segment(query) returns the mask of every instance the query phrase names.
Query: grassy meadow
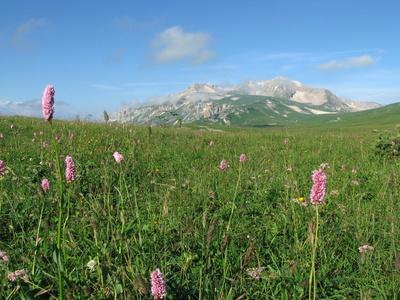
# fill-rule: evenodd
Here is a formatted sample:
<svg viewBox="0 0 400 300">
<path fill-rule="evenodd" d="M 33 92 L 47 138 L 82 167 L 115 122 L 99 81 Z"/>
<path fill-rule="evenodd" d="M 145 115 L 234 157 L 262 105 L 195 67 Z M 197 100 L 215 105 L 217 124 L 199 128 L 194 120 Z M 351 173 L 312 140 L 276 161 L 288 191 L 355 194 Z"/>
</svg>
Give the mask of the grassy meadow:
<svg viewBox="0 0 400 300">
<path fill-rule="evenodd" d="M 163 273 L 167 287 L 166 299 L 293 299 L 380 299 L 400 299 L 400 240 L 399 161 L 397 157 L 400 141 L 395 124 L 372 131 L 371 126 L 343 129 L 338 127 L 320 128 L 231 128 L 227 131 L 209 130 L 205 127 L 152 127 L 150 136 L 148 127 L 129 125 L 53 120 L 52 126 L 42 119 L 1 116 L 0 121 L 0 159 L 6 165 L 0 180 L 0 299 L 60 299 L 60 275 L 64 299 L 151 299 L 150 273 L 158 268 Z M 310 204 L 313 171 L 322 168 L 326 176 L 326 193 L 323 204 L 318 206 L 318 224 L 316 218 L 316 205 Z M 71 156 L 75 164 L 77 176 L 73 182 L 65 179 L 65 156 Z M 50 189 L 43 191 L 41 184 L 43 179 L 49 179 Z M 125 159 L 120 164 L 112 157 L 116 151 Z M 310 272 L 314 260 L 315 266 L 310 296 Z M 380 134 L 386 134 L 380 148 L 375 147 Z M 61 252 L 55 248 L 61 227 Z M 225 171 L 220 170 L 221 160 L 227 160 L 228 166 Z M 54 144 L 60 161 L 60 179 Z M 241 154 L 246 154 L 246 162 L 238 161 Z M 366 245 L 374 248 L 367 251 L 359 248 Z M 52 129 L 58 137 L 53 143 Z M 60 191 L 63 196 L 60 215 Z"/>
</svg>

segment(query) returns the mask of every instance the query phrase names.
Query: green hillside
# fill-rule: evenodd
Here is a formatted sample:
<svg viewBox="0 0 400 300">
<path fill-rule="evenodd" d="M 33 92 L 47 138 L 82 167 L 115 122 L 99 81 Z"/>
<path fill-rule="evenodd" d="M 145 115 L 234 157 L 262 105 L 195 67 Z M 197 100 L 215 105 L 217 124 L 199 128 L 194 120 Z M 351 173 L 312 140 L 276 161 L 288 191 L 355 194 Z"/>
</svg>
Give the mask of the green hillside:
<svg viewBox="0 0 400 300">
<path fill-rule="evenodd" d="M 300 127 L 315 128 L 322 125 L 327 128 L 365 127 L 375 129 L 391 128 L 399 123 L 400 109 L 400 103 L 391 104 L 383 107 L 359 112 L 350 112 L 326 114 L 305 114 L 292 109 L 293 107 L 306 113 L 310 109 L 321 111 L 328 111 L 326 107 L 300 103 L 288 100 L 270 97 L 260 96 L 241 96 L 239 97 L 227 97 L 219 101 L 215 101 L 214 106 L 220 106 L 224 104 L 231 106 L 229 113 L 222 119 L 220 115 L 216 114 L 210 118 L 203 118 L 191 124 L 215 126 L 218 125 L 227 125 L 226 122 L 231 126 L 262 127 Z M 269 106 L 265 105 L 268 101 Z"/>
</svg>

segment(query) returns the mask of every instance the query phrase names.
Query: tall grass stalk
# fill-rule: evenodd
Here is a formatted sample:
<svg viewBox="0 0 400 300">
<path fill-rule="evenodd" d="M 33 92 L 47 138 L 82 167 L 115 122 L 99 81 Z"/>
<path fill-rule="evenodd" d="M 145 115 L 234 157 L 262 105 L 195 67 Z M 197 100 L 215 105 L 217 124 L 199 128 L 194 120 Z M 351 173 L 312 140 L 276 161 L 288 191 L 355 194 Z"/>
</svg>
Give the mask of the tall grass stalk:
<svg viewBox="0 0 400 300">
<path fill-rule="evenodd" d="M 235 208 L 236 208 L 235 200 L 236 200 L 237 193 L 239 186 L 241 177 L 242 163 L 240 163 L 240 164 L 236 186 L 232 200 L 232 207 L 226 230 L 226 238 L 229 234 L 230 228 L 231 228 L 231 224 Z M 227 275 L 227 266 L 228 250 L 228 246 L 226 246 L 224 255 L 223 268 L 223 281 L 220 294 L 222 295 Z M 226 200 L 224 197 L 224 201 Z"/>
</svg>

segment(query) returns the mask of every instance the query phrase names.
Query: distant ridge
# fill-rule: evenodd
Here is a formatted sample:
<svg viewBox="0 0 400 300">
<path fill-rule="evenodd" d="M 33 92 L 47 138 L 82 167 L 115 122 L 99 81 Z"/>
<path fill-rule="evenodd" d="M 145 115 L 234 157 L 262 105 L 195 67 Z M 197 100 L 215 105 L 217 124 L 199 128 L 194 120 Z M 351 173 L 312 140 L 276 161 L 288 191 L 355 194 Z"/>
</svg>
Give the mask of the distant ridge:
<svg viewBox="0 0 400 300">
<path fill-rule="evenodd" d="M 277 125 L 302 119 L 301 115 L 332 114 L 339 112 L 356 112 L 381 107 L 381 105 L 373 102 L 357 101 L 337 96 L 325 88 L 314 88 L 284 77 L 277 77 L 271 80 L 251 81 L 235 87 L 226 87 L 209 83 L 204 84 L 195 83 L 181 93 L 173 94 L 159 98 L 164 104 L 134 108 L 125 108 L 114 114 L 116 122 L 145 124 L 148 117 L 152 123 L 159 123 L 170 124 L 177 123 L 179 118 L 183 124 L 193 122 L 244 125 L 255 125 L 259 124 L 270 125 Z"/>
</svg>

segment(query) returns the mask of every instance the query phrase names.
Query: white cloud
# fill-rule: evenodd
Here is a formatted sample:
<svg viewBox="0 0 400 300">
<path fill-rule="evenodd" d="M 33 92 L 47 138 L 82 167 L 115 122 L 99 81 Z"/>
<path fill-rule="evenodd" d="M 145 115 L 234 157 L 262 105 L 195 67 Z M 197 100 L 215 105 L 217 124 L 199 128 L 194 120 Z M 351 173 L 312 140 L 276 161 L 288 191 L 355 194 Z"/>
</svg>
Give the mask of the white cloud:
<svg viewBox="0 0 400 300">
<path fill-rule="evenodd" d="M 21 102 L 14 101 L 6 99 L 2 99 L 1 101 L 0 99 L 0 110 L 2 114 L 7 115 L 15 115 L 35 117 L 39 117 L 42 112 L 41 100 L 33 100 Z"/>
<path fill-rule="evenodd" d="M 189 58 L 193 64 L 198 64 L 206 62 L 215 55 L 215 53 L 207 49 L 209 42 L 210 44 L 211 39 L 210 35 L 202 32 L 194 33 L 184 33 L 181 27 L 177 26 L 167 29 L 157 36 L 157 37 L 152 43 L 152 51 L 154 52 L 151 58 L 152 63 L 157 64 L 178 62 Z"/>
<path fill-rule="evenodd" d="M 43 118 L 42 105 L 42 99 L 36 99 L 24 101 L 15 101 L 11 100 L 7 97 L 3 97 L 0 101 L 0 115 L 14 116 L 15 115 L 27 117 L 36 117 Z M 64 101 L 57 100 L 54 105 L 55 113 L 53 118 L 60 119 L 74 119 L 79 112 L 77 111 L 67 103 Z"/>
<path fill-rule="evenodd" d="M 351 57 L 347 59 L 343 60 L 332 60 L 326 63 L 320 64 L 317 68 L 321 70 L 343 70 L 353 68 L 363 68 L 368 67 L 373 65 L 380 60 L 378 59 L 380 58 L 374 58 L 368 55 L 362 55 L 364 56 L 355 57 Z"/>
</svg>

